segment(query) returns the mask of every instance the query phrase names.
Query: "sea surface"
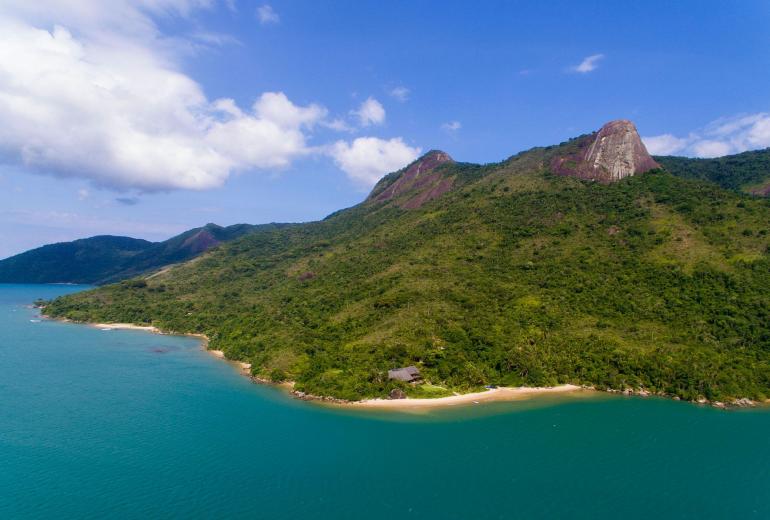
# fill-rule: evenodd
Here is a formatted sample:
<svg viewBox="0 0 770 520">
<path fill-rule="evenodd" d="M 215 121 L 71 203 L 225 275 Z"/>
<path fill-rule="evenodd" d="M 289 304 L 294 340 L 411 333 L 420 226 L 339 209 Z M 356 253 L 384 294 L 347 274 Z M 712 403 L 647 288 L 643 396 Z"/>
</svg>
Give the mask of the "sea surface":
<svg viewBox="0 0 770 520">
<path fill-rule="evenodd" d="M 31 301 L 84 289 L 76 286 L 0 285 L 0 519 L 176 518 L 362 519 L 669 518 L 770 518 L 770 411 L 724 411 L 666 399 L 594 395 L 487 404 L 416 414 L 344 410 L 293 400 L 277 389 L 254 384 L 227 363 L 206 354 L 194 338 L 164 336 L 138 331 L 104 331 L 87 326 L 39 320 Z"/>
</svg>

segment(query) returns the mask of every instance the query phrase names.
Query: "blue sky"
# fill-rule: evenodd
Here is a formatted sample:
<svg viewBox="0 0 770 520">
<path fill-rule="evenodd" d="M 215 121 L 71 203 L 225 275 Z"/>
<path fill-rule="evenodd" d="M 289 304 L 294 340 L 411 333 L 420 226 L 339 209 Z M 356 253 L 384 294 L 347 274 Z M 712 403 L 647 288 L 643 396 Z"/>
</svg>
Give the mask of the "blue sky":
<svg viewBox="0 0 770 520">
<path fill-rule="evenodd" d="M 444 149 L 459 161 L 496 162 L 528 147 L 557 143 L 618 118 L 632 118 L 652 152 L 709 157 L 770 146 L 770 2 L 366 2 L 268 2 L 197 0 L 74 0 L 7 0 L 0 9 L 0 228 L 0 258 L 46 243 L 101 234 L 119 234 L 159 240 L 210 221 L 222 224 L 313 220 L 360 201 L 378 177 L 432 148 Z"/>
</svg>

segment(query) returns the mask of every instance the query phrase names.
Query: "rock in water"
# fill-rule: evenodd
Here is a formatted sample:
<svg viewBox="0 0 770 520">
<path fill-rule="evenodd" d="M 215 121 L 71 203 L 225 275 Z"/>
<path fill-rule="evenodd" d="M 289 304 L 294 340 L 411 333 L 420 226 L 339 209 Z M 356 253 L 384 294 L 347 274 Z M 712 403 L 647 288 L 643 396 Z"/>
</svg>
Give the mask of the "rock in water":
<svg viewBox="0 0 770 520">
<path fill-rule="evenodd" d="M 554 173 L 607 183 L 617 181 L 623 178 L 661 167 L 652 158 L 641 140 L 633 123 L 627 120 L 615 120 L 604 125 L 598 132 L 584 138 L 578 143 L 579 149 L 577 153 L 563 157 L 556 157 L 551 164 Z"/>
</svg>

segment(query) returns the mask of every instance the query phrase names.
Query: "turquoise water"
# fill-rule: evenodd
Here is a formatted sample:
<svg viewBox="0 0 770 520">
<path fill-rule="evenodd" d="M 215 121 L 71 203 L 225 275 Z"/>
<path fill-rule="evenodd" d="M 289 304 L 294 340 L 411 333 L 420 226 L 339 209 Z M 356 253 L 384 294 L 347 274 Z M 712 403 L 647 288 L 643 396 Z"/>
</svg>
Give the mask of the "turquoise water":
<svg viewBox="0 0 770 520">
<path fill-rule="evenodd" d="M 419 415 L 341 411 L 289 399 L 273 388 L 258 386 L 238 374 L 233 367 L 204 353 L 195 339 L 153 335 L 135 331 L 105 331 L 83 326 L 34 320 L 36 311 L 24 306 L 35 299 L 75 291 L 78 287 L 0 285 L 0 518 L 177 518 L 366 519 L 427 518 L 443 519 L 506 518 L 770 518 L 770 411 L 723 411 L 665 400 L 608 396 L 538 400 L 521 403 L 501 403 Z"/>
</svg>

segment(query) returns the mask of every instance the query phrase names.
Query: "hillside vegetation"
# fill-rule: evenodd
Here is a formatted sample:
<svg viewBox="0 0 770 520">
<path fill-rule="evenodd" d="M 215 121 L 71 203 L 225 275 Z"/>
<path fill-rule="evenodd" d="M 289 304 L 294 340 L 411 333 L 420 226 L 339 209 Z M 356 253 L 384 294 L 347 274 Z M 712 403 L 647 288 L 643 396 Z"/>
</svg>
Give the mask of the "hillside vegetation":
<svg viewBox="0 0 770 520">
<path fill-rule="evenodd" d="M 145 240 L 116 236 L 96 236 L 90 238 L 48 245 L 28 251 L 0 261 L 0 283 L 92 283 L 112 275 L 118 266 L 122 265 L 129 259 L 152 247 L 153 243 Z"/>
<path fill-rule="evenodd" d="M 728 189 L 744 191 L 765 196 L 770 195 L 770 148 L 762 150 L 749 151 L 734 155 L 708 159 L 691 158 L 667 156 L 655 158 L 657 162 L 674 175 L 686 178 L 708 180 Z"/>
<path fill-rule="evenodd" d="M 220 243 L 235 239 L 260 226 L 241 224 L 225 227 L 214 224 L 208 224 L 203 227 L 190 230 L 162 242 L 157 243 L 127 237 L 113 236 L 100 236 L 43 246 L 0 261 L 0 283 L 66 283 L 103 284 L 117 281 L 153 271 L 171 264 L 188 260 L 195 257 Z M 268 223 L 269 228 L 281 225 Z"/>
<path fill-rule="evenodd" d="M 692 399 L 764 398 L 770 395 L 770 201 L 729 191 L 707 182 L 682 179 L 658 170 L 604 185 L 550 174 L 547 167 L 554 155 L 571 152 L 574 141 L 555 147 L 533 149 L 499 164 L 480 166 L 457 162 L 436 167 L 444 177 L 453 179 L 455 189 L 417 209 L 402 209 L 397 201 L 365 203 L 333 214 L 323 221 L 283 228 L 258 229 L 203 256 L 159 274 L 56 299 L 46 307 L 47 314 L 85 321 L 150 323 L 168 331 L 207 333 L 213 348 L 224 350 L 229 358 L 252 362 L 255 374 L 275 380 L 293 379 L 299 391 L 351 399 L 384 396 L 396 386 L 413 396 L 435 396 L 478 388 L 485 384 L 518 385 L 590 384 L 600 388 L 644 388 Z M 387 380 L 387 369 L 413 364 L 421 369 L 427 384 L 412 386 Z"/>
</svg>

